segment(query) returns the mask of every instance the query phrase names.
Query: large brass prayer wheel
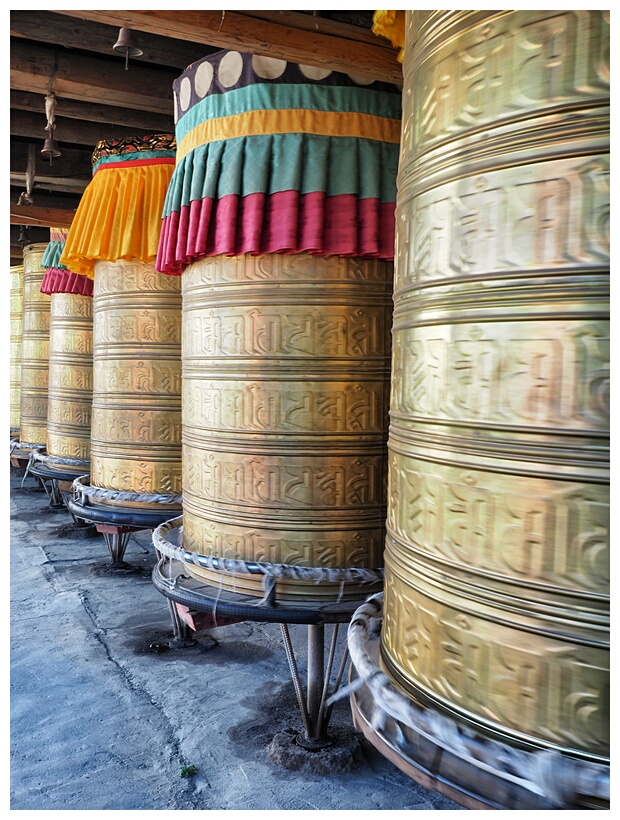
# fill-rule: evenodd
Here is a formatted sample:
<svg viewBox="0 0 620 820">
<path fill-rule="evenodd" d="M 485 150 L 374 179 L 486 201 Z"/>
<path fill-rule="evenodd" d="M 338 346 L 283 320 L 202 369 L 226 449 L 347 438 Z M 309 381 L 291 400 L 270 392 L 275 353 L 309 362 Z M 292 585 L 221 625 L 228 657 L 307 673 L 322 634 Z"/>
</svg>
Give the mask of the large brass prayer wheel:
<svg viewBox="0 0 620 820">
<path fill-rule="evenodd" d="M 45 272 L 40 265 L 47 243 L 34 243 L 24 247 L 23 300 L 22 355 L 21 368 L 20 425 L 20 442 L 27 444 L 47 444 L 48 381 L 49 371 L 50 305 L 50 296 L 39 291 Z"/>
<path fill-rule="evenodd" d="M 21 361 L 22 355 L 23 300 L 23 264 L 10 267 L 10 427 L 11 433 L 19 431 L 20 424 Z"/>
<path fill-rule="evenodd" d="M 404 67 L 403 130 L 397 211 L 388 515 L 382 657 L 387 673 L 416 700 L 484 734 L 522 748 L 559 750 L 576 758 L 605 761 L 609 749 L 609 11 L 408 11 Z"/>
<path fill-rule="evenodd" d="M 93 394 L 91 440 L 91 485 L 99 488 L 139 494 L 181 494 L 181 284 L 178 279 L 155 272 L 153 264 L 135 260 L 95 261 L 93 303 Z"/>
<path fill-rule="evenodd" d="M 93 326 L 92 297 L 74 293 L 53 292 L 51 296 L 49 366 L 49 385 L 47 431 L 47 453 L 56 458 L 85 462 L 86 470 L 76 465 L 75 470 L 78 475 L 87 471 L 90 457 L 91 415 L 93 384 Z M 70 462 L 66 462 L 65 469 L 70 469 Z"/>
<path fill-rule="evenodd" d="M 393 264 L 382 260 L 315 256 L 307 254 L 218 256 L 193 262 L 183 272 L 183 542 L 188 551 L 217 558 L 321 568 L 381 568 L 386 508 L 387 415 Z M 351 600 L 367 594 L 352 583 L 304 581 L 277 581 L 277 598 L 292 601 Z M 187 573 L 224 589 L 250 595 L 260 593 L 260 576 L 255 582 L 246 574 L 220 573 L 188 564 Z"/>
</svg>

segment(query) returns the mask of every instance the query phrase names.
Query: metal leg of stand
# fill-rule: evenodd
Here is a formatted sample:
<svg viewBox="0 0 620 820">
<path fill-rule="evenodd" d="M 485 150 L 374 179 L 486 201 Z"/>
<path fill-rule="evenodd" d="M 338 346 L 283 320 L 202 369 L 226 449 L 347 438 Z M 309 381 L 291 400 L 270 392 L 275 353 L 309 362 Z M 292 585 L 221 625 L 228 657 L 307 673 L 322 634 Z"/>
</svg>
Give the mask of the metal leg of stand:
<svg viewBox="0 0 620 820">
<path fill-rule="evenodd" d="M 307 676 L 307 706 L 311 731 L 311 736 L 308 740 L 318 741 L 322 739 L 317 733 L 322 696 L 324 685 L 324 625 L 308 625 L 308 653 Z"/>
<path fill-rule="evenodd" d="M 64 507 L 64 500 L 59 488 L 58 483 L 56 479 L 51 479 L 50 484 L 50 490 L 48 494 L 50 501 L 50 507 L 56 508 L 60 508 Z"/>
<path fill-rule="evenodd" d="M 327 733 L 332 708 L 325 709 L 325 703 L 330 693 L 330 680 L 339 625 L 335 624 L 328 662 L 326 670 L 324 660 L 324 648 L 325 640 L 324 625 L 308 625 L 308 653 L 306 698 L 303 697 L 302 686 L 286 624 L 281 624 L 284 643 L 304 727 L 304 734 L 297 737 L 297 744 L 309 750 L 318 750 L 333 744 Z M 333 692 L 338 688 L 344 669 L 346 658 L 343 659 Z"/>
<path fill-rule="evenodd" d="M 171 644 L 176 648 L 195 646 L 198 642 L 192 637 L 193 633 L 189 626 L 180 617 L 175 602 L 168 598 L 167 601 L 173 627 L 174 636 Z"/>
<path fill-rule="evenodd" d="M 112 566 L 117 567 L 125 567 L 126 565 L 123 559 L 131 532 L 116 531 L 118 532 L 103 532 L 104 538 L 108 547 L 112 560 Z"/>
</svg>

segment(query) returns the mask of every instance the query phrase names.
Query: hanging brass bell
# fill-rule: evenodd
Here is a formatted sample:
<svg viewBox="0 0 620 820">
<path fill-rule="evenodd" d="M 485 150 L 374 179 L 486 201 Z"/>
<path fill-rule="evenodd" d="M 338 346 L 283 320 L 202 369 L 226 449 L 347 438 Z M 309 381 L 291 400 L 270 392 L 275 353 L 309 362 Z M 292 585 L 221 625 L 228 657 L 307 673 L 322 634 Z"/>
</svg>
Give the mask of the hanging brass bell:
<svg viewBox="0 0 620 820">
<path fill-rule="evenodd" d="M 131 28 L 122 27 L 119 32 L 118 40 L 113 47 L 114 50 L 125 55 L 125 68 L 128 69 L 128 58 L 140 56 L 145 52 L 134 44 Z"/>
<path fill-rule="evenodd" d="M 61 152 L 57 141 L 53 138 L 47 138 L 44 143 L 41 153 L 44 157 L 50 157 L 50 162 L 53 157 L 57 157 L 61 155 Z"/>
</svg>

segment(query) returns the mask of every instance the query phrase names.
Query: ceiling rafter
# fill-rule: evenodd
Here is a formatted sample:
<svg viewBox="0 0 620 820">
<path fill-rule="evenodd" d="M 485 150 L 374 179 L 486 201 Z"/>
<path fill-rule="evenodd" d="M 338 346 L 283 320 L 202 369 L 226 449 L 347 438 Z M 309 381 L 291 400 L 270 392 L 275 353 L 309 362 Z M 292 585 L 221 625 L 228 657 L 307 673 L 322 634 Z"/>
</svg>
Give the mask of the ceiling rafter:
<svg viewBox="0 0 620 820">
<path fill-rule="evenodd" d="M 376 37 L 376 43 L 364 42 L 321 31 L 304 30 L 269 20 L 265 20 L 235 11 L 176 11 L 108 10 L 66 11 L 56 13 L 117 26 L 221 48 L 231 48 L 357 75 L 369 79 L 402 84 L 402 67 L 395 58 L 395 52 L 386 41 Z"/>
</svg>

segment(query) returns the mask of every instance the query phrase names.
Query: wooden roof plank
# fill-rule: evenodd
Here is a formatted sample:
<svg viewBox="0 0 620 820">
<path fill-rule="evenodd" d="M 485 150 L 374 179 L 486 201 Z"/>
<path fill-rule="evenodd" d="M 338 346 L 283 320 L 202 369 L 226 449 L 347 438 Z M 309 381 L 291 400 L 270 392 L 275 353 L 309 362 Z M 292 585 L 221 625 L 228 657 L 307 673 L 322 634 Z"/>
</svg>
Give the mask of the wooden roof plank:
<svg viewBox="0 0 620 820">
<path fill-rule="evenodd" d="M 386 48 L 384 43 L 376 45 L 317 32 L 303 30 L 250 16 L 235 11 L 185 10 L 145 10 L 119 10 L 62 10 L 55 13 L 180 39 L 202 43 L 206 45 L 252 52 L 257 54 L 352 74 L 369 79 L 389 82 L 402 85 L 402 68 L 393 49 Z"/>
</svg>

